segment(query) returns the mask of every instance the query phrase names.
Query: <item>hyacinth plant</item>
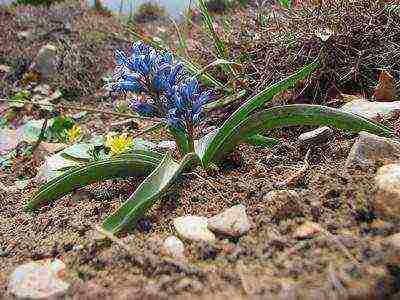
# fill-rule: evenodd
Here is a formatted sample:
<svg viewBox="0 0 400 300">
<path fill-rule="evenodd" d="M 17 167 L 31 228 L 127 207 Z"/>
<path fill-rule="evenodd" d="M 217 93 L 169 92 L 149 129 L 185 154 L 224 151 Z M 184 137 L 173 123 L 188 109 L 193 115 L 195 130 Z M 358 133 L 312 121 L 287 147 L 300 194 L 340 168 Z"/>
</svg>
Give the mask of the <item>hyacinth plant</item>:
<svg viewBox="0 0 400 300">
<path fill-rule="evenodd" d="M 112 92 L 122 93 L 126 95 L 133 95 L 130 100 L 130 107 L 138 114 L 145 117 L 155 117 L 164 119 L 170 131 L 175 137 L 178 142 L 179 149 L 182 155 L 188 152 L 194 152 L 194 130 L 197 124 L 201 121 L 203 112 L 202 113 L 203 106 L 210 100 L 210 91 L 199 92 L 199 84 L 196 78 L 186 76 L 183 63 L 179 62 L 174 62 L 172 55 L 168 52 L 160 53 L 151 47 L 141 42 L 138 42 L 133 45 L 130 56 L 121 51 L 116 52 L 117 65 L 113 80 L 109 87 Z"/>
<path fill-rule="evenodd" d="M 128 55 L 118 50 L 116 56 L 117 64 L 113 80 L 107 87 L 113 92 L 123 94 L 129 98 L 131 109 L 142 116 L 160 119 L 165 123 L 168 130 L 174 137 L 181 156 L 180 161 L 175 161 L 169 152 L 162 153 L 149 150 L 132 150 L 123 154 L 126 142 L 132 143 L 126 135 L 114 141 L 110 136 L 107 140 L 110 147 L 114 146 L 113 155 L 109 158 L 77 166 L 45 184 L 27 203 L 27 209 L 34 210 L 42 204 L 56 199 L 71 192 L 75 189 L 99 181 L 115 178 L 138 176 L 147 176 L 137 189 L 121 207 L 110 215 L 103 223 L 103 229 L 115 234 L 134 226 L 136 221 L 152 207 L 156 201 L 165 194 L 183 169 L 199 165 L 206 169 L 212 163 L 218 163 L 240 143 L 249 143 L 266 146 L 272 146 L 278 142 L 261 135 L 266 129 L 284 126 L 297 125 L 326 125 L 352 132 L 366 131 L 384 136 L 392 136 L 391 130 L 368 119 L 328 107 L 316 105 L 288 105 L 265 108 L 265 104 L 278 94 L 290 88 L 299 81 L 304 79 L 318 68 L 318 61 L 304 67 L 292 75 L 266 88 L 245 102 L 217 129 L 195 141 L 195 129 L 203 119 L 203 108 L 211 99 L 211 93 L 200 89 L 198 81 L 187 73 L 184 64 L 175 60 L 170 53 L 157 51 L 151 47 L 141 42 L 136 42 Z"/>
</svg>

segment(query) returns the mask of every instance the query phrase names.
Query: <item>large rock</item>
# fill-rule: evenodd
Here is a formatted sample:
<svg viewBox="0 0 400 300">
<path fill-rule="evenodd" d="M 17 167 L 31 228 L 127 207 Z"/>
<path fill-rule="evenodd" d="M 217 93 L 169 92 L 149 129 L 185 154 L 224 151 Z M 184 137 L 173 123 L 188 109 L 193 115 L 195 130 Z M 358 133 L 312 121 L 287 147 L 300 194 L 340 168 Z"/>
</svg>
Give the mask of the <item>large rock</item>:
<svg viewBox="0 0 400 300">
<path fill-rule="evenodd" d="M 250 222 L 247 216 L 246 211 L 246 207 L 243 205 L 236 205 L 213 217 L 208 219 L 208 228 L 212 231 L 233 237 L 237 237 L 241 236 L 249 231 L 250 227 Z"/>
<path fill-rule="evenodd" d="M 31 67 L 31 69 L 39 73 L 43 79 L 47 80 L 57 72 L 57 49 L 54 45 L 48 44 L 47 44 L 40 49 Z"/>
<path fill-rule="evenodd" d="M 214 242 L 215 238 L 214 234 L 208 229 L 208 223 L 207 218 L 203 217 L 193 216 L 189 216 L 179 217 L 174 219 L 174 226 L 179 235 L 183 238 L 189 240 L 193 241 L 197 241 Z"/>
<path fill-rule="evenodd" d="M 361 116 L 372 119 L 376 118 L 380 116 L 387 117 L 391 116 L 394 112 L 400 111 L 400 101 L 390 102 L 372 102 L 360 99 L 361 100 L 354 100 L 350 102 L 345 104 L 341 109 L 342 110 L 348 112 L 354 113 Z"/>
<path fill-rule="evenodd" d="M 390 164 L 384 166 L 379 169 L 375 178 L 377 189 L 374 202 L 374 211 L 381 219 L 391 221 L 400 221 L 400 164 Z"/>
<path fill-rule="evenodd" d="M 54 260 L 47 259 L 46 260 L 31 262 L 17 267 L 13 273 L 11 274 L 8 286 L 8 290 L 19 299 L 57 299 L 63 296 L 68 291 L 70 284 L 62 280 L 65 270 L 65 264 L 58 259 Z"/>
<path fill-rule="evenodd" d="M 357 140 L 354 144 L 350 152 L 346 163 L 346 167 L 350 168 L 357 167 L 363 169 L 375 166 L 379 163 L 383 164 L 387 164 L 395 162 L 400 161 L 400 142 L 396 140 L 377 136 L 366 132 L 361 132 Z"/>
</svg>

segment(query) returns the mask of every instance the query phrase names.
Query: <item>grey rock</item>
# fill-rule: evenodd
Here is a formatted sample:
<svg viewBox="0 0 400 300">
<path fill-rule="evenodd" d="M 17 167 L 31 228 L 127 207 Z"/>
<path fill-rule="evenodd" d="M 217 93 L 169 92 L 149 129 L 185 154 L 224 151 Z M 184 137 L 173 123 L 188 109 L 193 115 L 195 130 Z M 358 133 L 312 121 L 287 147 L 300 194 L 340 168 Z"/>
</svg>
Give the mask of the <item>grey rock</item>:
<svg viewBox="0 0 400 300">
<path fill-rule="evenodd" d="M 214 234 L 208 229 L 208 223 L 207 218 L 203 217 L 193 216 L 187 215 L 189 216 L 179 217 L 174 219 L 173 223 L 176 230 L 181 237 L 188 240 L 193 241 L 199 241 L 214 242 L 215 238 Z"/>
<path fill-rule="evenodd" d="M 29 41 L 33 41 L 35 38 L 35 34 L 34 30 L 25 30 L 27 31 L 22 31 L 17 33 L 17 38 L 22 40 L 25 39 Z"/>
<path fill-rule="evenodd" d="M 63 296 L 68 291 L 70 284 L 62 280 L 62 276 L 65 270 L 65 264 L 57 259 L 55 260 L 45 260 L 32 262 L 18 266 L 12 274 L 11 274 L 8 286 L 8 290 L 19 299 L 57 299 Z"/>
<path fill-rule="evenodd" d="M 233 237 L 238 237 L 243 235 L 250 230 L 250 222 L 246 213 L 246 207 L 243 205 L 236 205 L 213 217 L 208 219 L 208 228 L 212 231 Z"/>
<path fill-rule="evenodd" d="M 346 162 L 346 167 L 349 168 L 357 167 L 358 168 L 364 169 L 375 166 L 378 163 L 387 164 L 395 162 L 400 161 L 400 142 L 396 140 L 377 136 L 366 132 L 361 132 L 358 138 L 351 149 Z"/>
<path fill-rule="evenodd" d="M 377 190 L 373 204 L 375 213 L 383 220 L 392 221 L 400 221 L 400 164 L 390 164 L 384 166 L 379 169 L 376 175 L 375 180 Z"/>
<path fill-rule="evenodd" d="M 180 239 L 175 236 L 169 236 L 164 240 L 162 248 L 162 252 L 166 255 L 179 259 L 184 259 L 185 257 L 185 247 L 183 243 Z"/>
<path fill-rule="evenodd" d="M 47 44 L 40 49 L 31 67 L 31 69 L 39 73 L 43 79 L 47 80 L 57 72 L 57 49 L 54 45 L 48 44 Z"/>
<path fill-rule="evenodd" d="M 379 116 L 388 117 L 392 114 L 400 110 L 400 101 L 388 102 L 372 102 L 359 99 L 361 100 L 354 100 L 342 106 L 341 110 L 348 112 L 354 113 L 364 117 L 373 119 Z"/>
<path fill-rule="evenodd" d="M 298 138 L 298 142 L 302 145 L 316 145 L 324 143 L 328 141 L 332 138 L 333 134 L 333 130 L 330 128 L 326 126 L 324 126 L 308 132 L 301 134 Z"/>
</svg>

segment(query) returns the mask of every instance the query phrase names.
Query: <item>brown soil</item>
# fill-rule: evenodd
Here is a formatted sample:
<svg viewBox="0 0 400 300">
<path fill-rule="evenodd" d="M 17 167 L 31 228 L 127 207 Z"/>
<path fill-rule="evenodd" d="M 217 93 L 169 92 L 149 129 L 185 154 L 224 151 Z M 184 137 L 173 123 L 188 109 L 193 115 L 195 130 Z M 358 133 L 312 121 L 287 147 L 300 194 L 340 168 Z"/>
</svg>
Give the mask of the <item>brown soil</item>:
<svg viewBox="0 0 400 300">
<path fill-rule="evenodd" d="M 399 254 L 385 243 L 385 236 L 400 232 L 399 225 L 376 219 L 371 208 L 375 193 L 374 177 L 376 170 L 360 171 L 349 171 L 344 168 L 344 163 L 355 137 L 337 133 L 329 143 L 311 149 L 310 168 L 289 187 L 278 187 L 280 183 L 294 174 L 301 168 L 307 149 L 302 149 L 296 142 L 296 136 L 310 128 L 289 129 L 273 133 L 288 143 L 270 150 L 242 145 L 223 166 L 206 172 L 200 169 L 182 175 L 175 187 L 139 224 L 138 229 L 120 238 L 135 252 L 134 257 L 116 244 L 95 240 L 93 229 L 123 202 L 141 180 L 111 181 L 79 191 L 43 208 L 37 215 L 24 212 L 23 207 L 29 195 L 39 187 L 33 186 L 23 193 L 0 195 L 0 298 L 12 299 L 6 288 L 9 274 L 20 264 L 48 257 L 62 258 L 67 266 L 67 281 L 73 285 L 66 299 L 127 299 L 192 298 L 243 299 L 399 299 L 400 279 Z M 92 95 L 102 85 L 101 78 L 112 66 L 111 54 L 114 48 L 126 46 L 125 36 L 130 37 L 116 22 L 98 17 L 86 9 L 83 15 L 73 15 L 74 9 L 64 10 L 61 6 L 54 9 L 54 14 L 62 12 L 61 19 L 75 19 L 73 31 L 68 35 L 71 48 L 80 50 L 67 52 L 65 72 L 52 82 L 52 86 L 79 91 L 78 95 Z M 5 97 L 12 93 L 38 49 L 47 41 L 60 42 L 57 22 L 50 22 L 54 18 L 47 12 L 27 8 L 25 13 L 20 8 L 15 11 L 0 10 L 0 25 L 14 29 L 0 34 L 0 43 L 6 45 L 0 49 L 0 63 L 13 66 L 13 77 L 1 82 L 0 96 Z M 174 233 L 172 218 L 189 214 L 211 216 L 238 203 L 245 204 L 253 225 L 249 233 L 238 239 L 228 239 L 219 235 L 217 244 L 186 243 L 188 261 L 183 263 L 164 258 L 160 253 L 160 244 L 165 237 Z M 255 74 L 248 90 L 256 90 L 272 81 L 283 77 L 313 57 L 300 53 L 295 64 L 282 62 L 288 68 L 269 66 L 270 74 L 252 70 L 253 58 L 245 70 Z M 32 42 L 18 40 L 16 32 L 33 29 L 37 24 L 28 23 L 31 13 L 36 17 L 46 15 L 37 39 Z M 311 238 L 300 240 L 293 236 L 294 231 L 307 220 L 318 223 L 324 230 Z M 85 124 L 84 130 L 99 134 L 105 133 L 115 118 L 91 117 Z M 255 52 L 255 61 L 265 70 L 266 56 L 279 59 L 287 49 L 272 47 L 275 41 L 269 39 L 268 50 Z M 203 66 L 214 59 L 195 33 L 195 43 L 189 50 L 204 58 Z M 278 190 L 291 190 L 297 192 L 298 197 L 284 197 L 268 202 L 267 193 Z M 81 55 L 83 77 L 77 79 L 74 53 Z M 110 103 L 96 103 L 82 99 L 82 103 L 98 108 L 110 110 Z M 257 43 L 246 49 L 237 46 L 231 48 L 249 54 L 258 47 Z M 15 178 L 1 178 L 2 183 L 11 185 Z M 319 39 L 312 34 L 308 38 L 311 42 Z M 265 30 L 260 41 L 265 44 L 264 35 L 270 34 Z M 244 37 L 236 43 L 247 45 Z M 42 33 L 49 35 L 48 39 L 41 39 Z M 26 58 L 27 62 L 19 62 L 18 57 Z M 157 141 L 161 136 L 148 136 Z M 362 20 L 371 20 L 364 14 Z M 244 28 L 255 26 L 245 23 Z M 231 38 L 237 40 L 233 31 Z"/>
<path fill-rule="evenodd" d="M 96 291 L 114 299 L 154 298 L 216 295 L 220 298 L 277 297 L 284 299 L 310 299 L 312 294 L 319 299 L 346 299 L 345 295 L 352 299 L 386 299 L 398 291 L 397 254 L 385 244 L 384 237 L 399 231 L 399 226 L 376 219 L 369 208 L 375 192 L 373 178 L 375 170 L 348 173 L 343 166 L 353 140 L 338 134 L 332 142 L 311 151 L 311 168 L 302 178 L 288 189 L 297 191 L 299 198 L 294 201 L 287 197 L 273 203 L 267 202 L 264 195 L 278 189 L 274 186 L 297 171 L 302 164 L 305 152 L 293 142 L 273 150 L 241 147 L 242 161 L 240 166 L 232 162 L 208 175 L 200 170 L 182 176 L 175 190 L 155 207 L 149 215 L 139 223 L 139 229 L 121 238 L 144 259 L 144 267 L 138 267 L 133 258 L 117 245 L 95 241 L 91 229 L 118 207 L 138 181 L 108 182 L 102 188 L 111 191 L 88 199 L 76 200 L 70 195 L 44 208 L 36 216 L 22 211 L 26 195 L 2 195 L 2 206 L 0 210 L 0 248 L 5 252 L 0 259 L 0 290 L 6 291 L 4 297 L 9 298 L 6 288 L 8 276 L 18 264 L 45 257 L 62 257 L 67 266 L 67 280 L 72 283 L 71 295 L 85 299 L 83 295 Z M 168 235 L 174 233 L 172 222 L 173 217 L 189 214 L 211 216 L 237 203 L 244 203 L 253 223 L 251 231 L 235 241 L 220 237 L 215 245 L 187 242 L 188 265 L 193 266 L 193 273 L 160 260 L 160 242 Z M 321 233 L 309 239 L 299 240 L 293 237 L 293 231 L 306 220 L 317 222 L 328 233 Z M 117 186 L 122 184 L 127 192 L 116 196 Z"/>
</svg>

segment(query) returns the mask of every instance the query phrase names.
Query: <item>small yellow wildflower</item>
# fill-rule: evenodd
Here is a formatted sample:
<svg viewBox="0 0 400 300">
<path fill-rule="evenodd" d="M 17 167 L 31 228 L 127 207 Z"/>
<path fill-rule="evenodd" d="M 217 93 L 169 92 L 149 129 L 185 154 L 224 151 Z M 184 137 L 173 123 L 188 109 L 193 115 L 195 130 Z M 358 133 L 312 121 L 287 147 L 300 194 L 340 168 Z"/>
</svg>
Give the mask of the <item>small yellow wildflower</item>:
<svg viewBox="0 0 400 300">
<path fill-rule="evenodd" d="M 110 148 L 110 152 L 111 156 L 119 155 L 126 152 L 132 148 L 133 144 L 133 140 L 130 136 L 129 138 L 126 133 L 122 134 L 114 137 L 110 134 L 107 135 L 106 142 L 106 147 Z"/>
<path fill-rule="evenodd" d="M 82 136 L 82 130 L 80 126 L 76 124 L 72 126 L 74 127 L 67 130 L 66 131 L 67 138 L 68 142 L 72 144 L 80 140 Z"/>
</svg>

